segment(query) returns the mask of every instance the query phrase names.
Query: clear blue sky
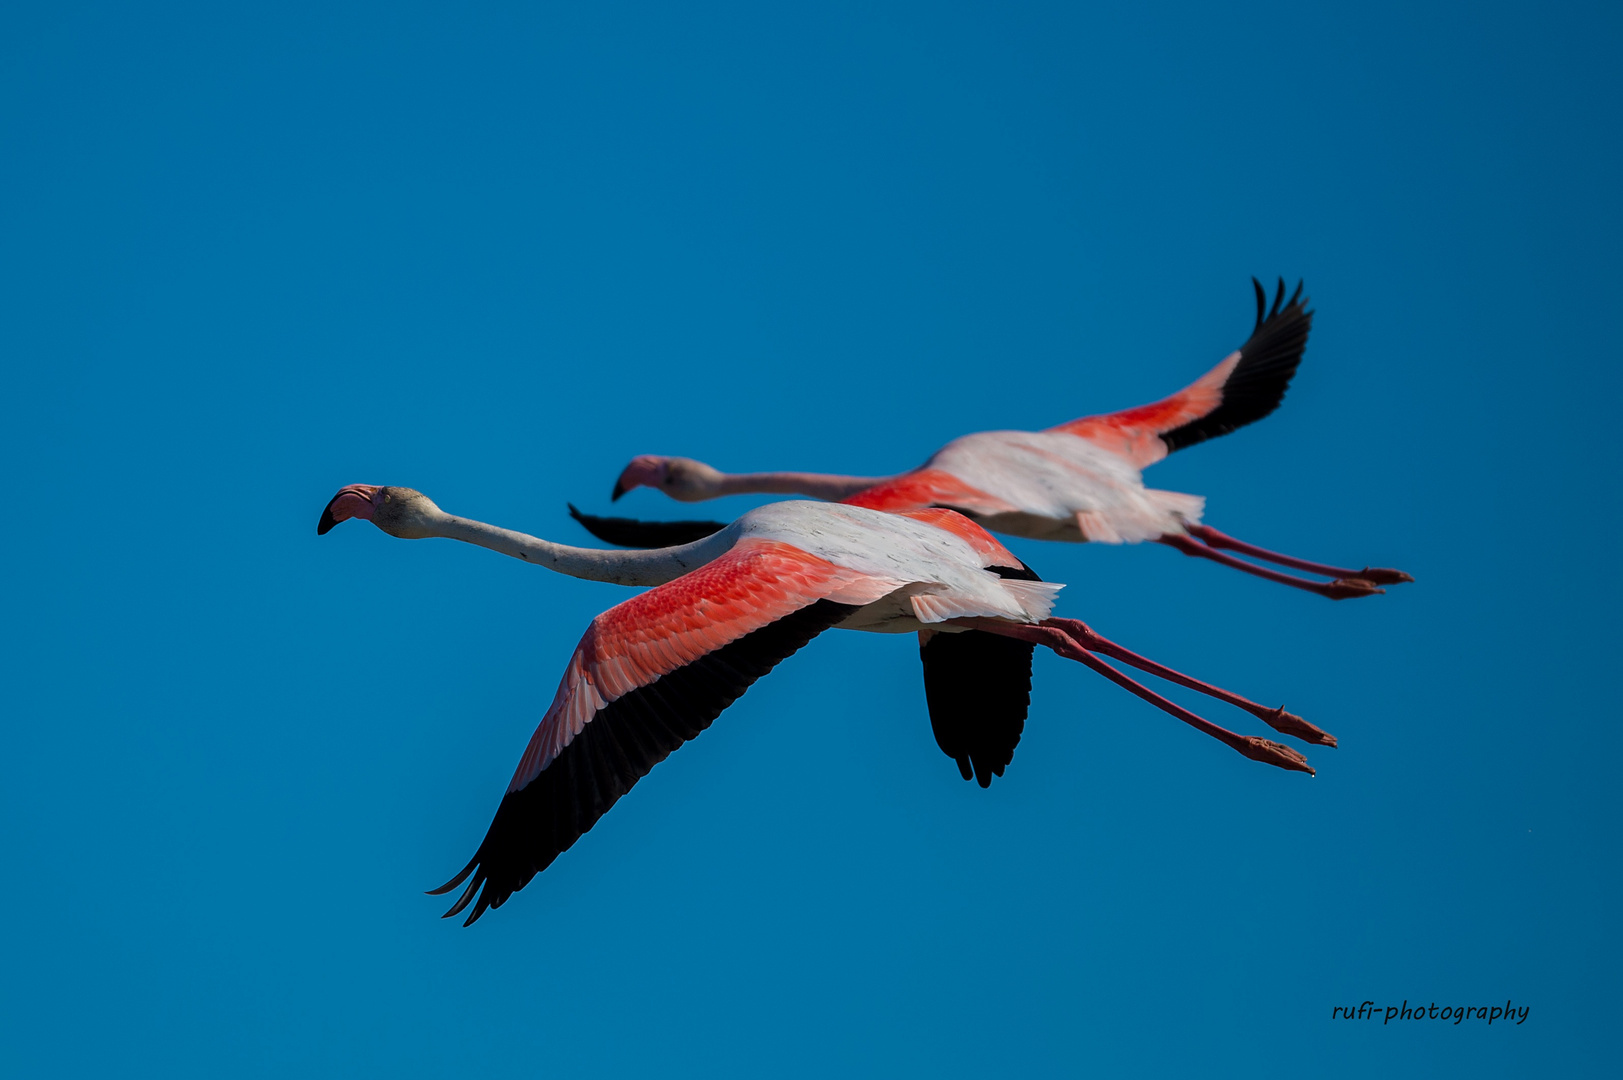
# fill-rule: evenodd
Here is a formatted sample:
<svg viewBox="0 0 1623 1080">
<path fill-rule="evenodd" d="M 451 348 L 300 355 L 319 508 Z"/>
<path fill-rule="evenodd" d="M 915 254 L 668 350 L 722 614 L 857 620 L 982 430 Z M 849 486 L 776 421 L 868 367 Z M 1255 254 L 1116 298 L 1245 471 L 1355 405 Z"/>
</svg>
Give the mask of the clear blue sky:
<svg viewBox="0 0 1623 1080">
<path fill-rule="evenodd" d="M 12 5 L 0 20 L 0 441 L 11 518 L 0 536 L 5 573 L 0 1045 L 16 1075 L 1026 1075 L 1602 1075 L 1618 1017 L 1618 575 L 1619 17 L 1610 5 L 1291 4 L 934 5 L 510 5 Z M 1060 610 L 1153 657 L 1304 714 L 1342 737 L 1314 780 L 1248 763 L 1066 661 L 1040 657 L 1029 727 L 1007 776 L 988 792 L 963 782 L 931 741 L 913 640 L 830 633 L 785 664 L 652 775 L 512 904 L 464 931 L 423 894 L 468 859 L 585 623 L 624 594 L 446 542 L 398 543 L 363 525 L 314 536 L 323 502 L 350 481 L 414 485 L 452 511 L 578 543 L 565 501 L 603 513 L 615 473 L 635 452 L 685 453 L 730 469 L 902 470 L 957 433 L 1049 424 L 1162 396 L 1204 371 L 1250 331 L 1250 275 L 1304 277 L 1319 313 L 1301 374 L 1275 417 L 1156 466 L 1157 486 L 1204 493 L 1218 528 L 1312 558 L 1405 567 L 1418 584 L 1338 605 L 1185 559 L 1166 549 L 1016 545 L 1064 593 Z M 1333 1022 L 1342 1003 L 1498 1004 L 1531 1006 L 1523 1026 Z M 687 513 L 646 490 L 619 505 L 653 517 Z"/>
</svg>

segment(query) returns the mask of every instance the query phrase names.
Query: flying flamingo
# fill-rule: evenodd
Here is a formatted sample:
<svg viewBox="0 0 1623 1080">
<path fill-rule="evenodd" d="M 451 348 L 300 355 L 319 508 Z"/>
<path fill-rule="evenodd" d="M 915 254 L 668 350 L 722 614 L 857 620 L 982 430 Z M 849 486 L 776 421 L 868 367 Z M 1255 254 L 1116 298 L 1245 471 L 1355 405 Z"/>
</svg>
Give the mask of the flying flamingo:
<svg viewBox="0 0 1623 1080">
<path fill-rule="evenodd" d="M 863 477 L 789 472 L 730 475 L 688 458 L 643 455 L 630 461 L 613 487 L 613 501 L 639 485 L 655 488 L 680 501 L 691 502 L 737 493 L 797 494 L 889 511 L 937 506 L 958 510 L 995 532 L 1035 539 L 1120 544 L 1150 540 L 1260 577 L 1339 600 L 1385 592 L 1377 586 L 1412 581 L 1408 573 L 1386 568 L 1349 569 L 1295 558 L 1240 541 L 1202 523 L 1203 497 L 1144 487 L 1140 472 L 1174 451 L 1223 435 L 1269 415 L 1279 405 L 1302 357 L 1313 318 L 1299 285 L 1287 304 L 1282 278 L 1270 311 L 1264 287 L 1254 279 L 1258 318 L 1251 338 L 1196 382 L 1161 402 L 1073 421 L 1041 432 L 1003 431 L 970 434 L 950 442 L 920 467 L 893 477 Z M 587 515 L 570 506 L 570 513 L 600 540 L 630 547 L 653 547 L 687 542 L 721 528 L 722 523 L 701 521 L 653 522 Z M 1324 583 L 1263 567 L 1236 557 L 1227 551 L 1333 579 Z"/>
<path fill-rule="evenodd" d="M 1333 737 L 1282 709 L 1270 709 L 1175 672 L 1103 639 L 1079 621 L 1049 616 L 1058 584 L 1043 582 L 983 529 L 956 513 L 933 508 L 893 515 L 860 507 L 801 501 L 777 503 L 753 510 L 722 531 L 687 545 L 656 550 L 608 551 L 569 547 L 446 513 L 413 489 L 353 484 L 338 491 L 320 517 L 318 535 L 347 518 L 365 518 L 392 537 L 458 539 L 572 576 L 651 588 L 595 617 L 575 650 L 556 695 L 524 751 L 488 832 L 469 864 L 435 895 L 469 882 L 447 917 L 473 906 L 465 925 L 503 903 L 581 837 L 643 774 L 705 728 L 755 681 L 823 630 L 836 626 L 881 633 L 920 632 L 928 700 L 938 739 L 968 777 L 970 768 L 1003 772 L 1026 714 L 1032 647 L 1039 644 L 1083 664 L 1246 756 L 1285 769 L 1313 773 L 1301 754 L 1276 742 L 1224 730 L 1153 692 L 1099 658 L 1100 654 L 1245 709 L 1279 730 L 1321 745 L 1335 745 Z M 974 666 L 985 666 L 985 680 L 972 679 Z M 965 701 L 953 695 L 974 684 Z"/>
</svg>

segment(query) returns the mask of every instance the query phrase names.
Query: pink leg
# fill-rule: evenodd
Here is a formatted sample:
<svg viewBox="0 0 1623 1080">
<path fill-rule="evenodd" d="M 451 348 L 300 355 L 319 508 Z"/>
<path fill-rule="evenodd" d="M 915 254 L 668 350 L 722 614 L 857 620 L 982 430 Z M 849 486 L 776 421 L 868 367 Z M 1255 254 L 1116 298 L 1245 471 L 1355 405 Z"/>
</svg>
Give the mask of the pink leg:
<svg viewBox="0 0 1623 1080">
<path fill-rule="evenodd" d="M 1367 567 L 1361 570 L 1334 567 L 1273 552 L 1238 540 L 1208 526 L 1186 525 L 1187 531 L 1213 548 L 1231 550 L 1250 557 L 1300 570 L 1333 578 L 1354 578 L 1380 585 L 1406 583 L 1414 580 L 1409 574 L 1395 569 Z"/>
<path fill-rule="evenodd" d="M 1158 694 L 1122 673 L 1081 647 L 1060 626 L 1005 623 L 994 619 L 961 620 L 984 630 L 1046 646 L 1062 656 L 1081 662 L 1136 695 L 1186 723 L 1224 743 L 1248 758 L 1289 770 L 1315 774 L 1303 755 L 1279 743 L 1256 737 L 1241 736 L 1208 721 Z"/>
<path fill-rule="evenodd" d="M 1156 542 L 1173 547 L 1187 555 L 1205 558 L 1259 577 L 1322 595 L 1334 600 L 1360 597 L 1385 592 L 1369 581 L 1357 578 L 1340 578 L 1327 584 L 1260 567 L 1216 550 L 1185 535 L 1167 534 L 1158 538 Z"/>
<path fill-rule="evenodd" d="M 1059 626 L 1075 642 L 1088 651 L 1109 656 L 1138 669 L 1225 702 L 1247 711 L 1281 733 L 1293 736 L 1311 744 L 1334 747 L 1338 744 L 1335 737 L 1300 717 L 1287 712 L 1281 707 L 1270 709 L 1233 693 L 1192 678 L 1131 651 L 1099 635 L 1079 620 L 1059 618 L 1044 620 L 1043 626 Z"/>
</svg>

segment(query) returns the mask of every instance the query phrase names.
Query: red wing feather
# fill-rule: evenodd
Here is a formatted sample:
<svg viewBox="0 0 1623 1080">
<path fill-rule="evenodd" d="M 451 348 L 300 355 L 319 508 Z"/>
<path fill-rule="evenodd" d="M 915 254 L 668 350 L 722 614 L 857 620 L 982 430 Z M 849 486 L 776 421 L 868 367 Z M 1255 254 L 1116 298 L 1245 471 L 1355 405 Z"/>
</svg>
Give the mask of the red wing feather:
<svg viewBox="0 0 1623 1080">
<path fill-rule="evenodd" d="M 971 486 L 945 470 L 923 467 L 881 482 L 842 500 L 845 504 L 889 512 L 898 512 L 942 506 L 960 508 L 979 514 L 1013 513 L 1017 508 L 1006 502 Z"/>
<path fill-rule="evenodd" d="M 1049 429 L 1089 439 L 1143 468 L 1161 459 L 1171 452 L 1227 433 L 1267 416 L 1279 405 L 1302 358 L 1313 319 L 1300 285 L 1286 304 L 1284 281 L 1280 281 L 1271 312 L 1261 284 L 1252 279 L 1258 295 L 1258 323 L 1248 341 L 1189 387 L 1159 402 L 1112 413 L 1083 418 Z"/>
<path fill-rule="evenodd" d="M 836 566 L 787 544 L 747 539 L 721 558 L 689 574 L 630 599 L 594 619 L 570 661 L 556 697 L 533 736 L 478 852 L 458 876 L 434 892 L 445 892 L 472 878 L 448 916 L 474 903 L 468 922 L 502 903 L 575 842 L 652 767 L 705 728 L 755 681 L 816 635 L 899 584 Z"/>
</svg>

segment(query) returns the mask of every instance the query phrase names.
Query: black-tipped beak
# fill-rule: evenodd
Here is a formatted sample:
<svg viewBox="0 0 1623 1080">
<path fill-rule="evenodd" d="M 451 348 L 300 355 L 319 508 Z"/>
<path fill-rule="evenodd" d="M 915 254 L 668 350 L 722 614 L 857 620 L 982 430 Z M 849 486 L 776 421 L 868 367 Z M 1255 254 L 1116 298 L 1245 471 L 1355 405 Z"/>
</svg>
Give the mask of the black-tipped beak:
<svg viewBox="0 0 1623 1080">
<path fill-rule="evenodd" d="M 317 528 L 317 535 L 324 535 L 337 525 L 338 521 L 333 514 L 333 507 L 345 493 L 339 492 L 327 505 L 320 517 Z"/>
<path fill-rule="evenodd" d="M 629 490 L 622 481 L 617 480 L 613 488 L 611 495 L 611 502 L 616 501 L 625 494 Z"/>
<path fill-rule="evenodd" d="M 372 518 L 372 498 L 381 490 L 378 486 L 357 484 L 347 486 L 339 491 L 327 504 L 318 522 L 317 535 L 324 535 L 343 520 L 354 517 Z"/>
</svg>

